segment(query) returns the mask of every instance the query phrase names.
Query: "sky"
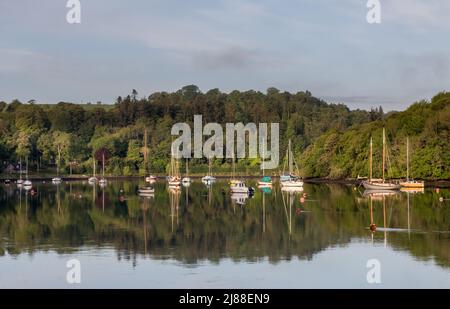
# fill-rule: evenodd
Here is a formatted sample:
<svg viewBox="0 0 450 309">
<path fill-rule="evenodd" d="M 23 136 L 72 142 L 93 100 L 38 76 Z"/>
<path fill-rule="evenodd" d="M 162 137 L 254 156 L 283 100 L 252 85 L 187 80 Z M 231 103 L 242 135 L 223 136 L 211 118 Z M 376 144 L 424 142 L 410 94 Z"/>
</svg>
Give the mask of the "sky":
<svg viewBox="0 0 450 309">
<path fill-rule="evenodd" d="M 33 99 L 40 103 L 54 103 L 65 101 L 77 103 L 96 102 L 112 103 L 120 95 L 127 95 L 135 88 L 142 97 L 157 91 L 175 91 L 186 85 L 195 84 L 203 91 L 218 88 L 224 92 L 253 89 L 265 92 L 269 86 L 292 92 L 309 90 L 314 95 L 330 102 L 347 104 L 351 108 L 369 109 L 381 105 L 384 110 L 402 110 L 415 101 L 429 99 L 435 94 L 450 88 L 450 0 L 381 0 L 381 24 L 367 23 L 367 0 L 152 0 L 81 0 L 81 24 L 69 24 L 66 20 L 67 13 L 66 0 L 0 0 L 0 99 L 8 102 L 16 98 L 24 102 Z"/>
</svg>

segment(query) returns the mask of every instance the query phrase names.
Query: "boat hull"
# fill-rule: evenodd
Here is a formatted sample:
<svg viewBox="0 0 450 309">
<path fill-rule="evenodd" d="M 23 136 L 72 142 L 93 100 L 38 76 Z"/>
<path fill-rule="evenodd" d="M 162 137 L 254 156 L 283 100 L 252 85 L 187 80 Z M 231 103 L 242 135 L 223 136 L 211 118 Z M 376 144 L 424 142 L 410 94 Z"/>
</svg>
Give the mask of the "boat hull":
<svg viewBox="0 0 450 309">
<path fill-rule="evenodd" d="M 405 181 L 407 182 L 402 182 L 401 181 L 400 186 L 406 188 L 423 189 L 425 186 L 424 182 L 411 182 Z"/>
<path fill-rule="evenodd" d="M 281 186 L 285 188 L 296 187 L 303 187 L 303 184 L 305 184 L 301 181 L 283 181 L 282 183 L 281 181 Z"/>
<path fill-rule="evenodd" d="M 398 184 L 389 183 L 383 182 L 374 182 L 364 181 L 363 184 L 364 188 L 370 190 L 398 190 L 402 187 Z"/>
</svg>

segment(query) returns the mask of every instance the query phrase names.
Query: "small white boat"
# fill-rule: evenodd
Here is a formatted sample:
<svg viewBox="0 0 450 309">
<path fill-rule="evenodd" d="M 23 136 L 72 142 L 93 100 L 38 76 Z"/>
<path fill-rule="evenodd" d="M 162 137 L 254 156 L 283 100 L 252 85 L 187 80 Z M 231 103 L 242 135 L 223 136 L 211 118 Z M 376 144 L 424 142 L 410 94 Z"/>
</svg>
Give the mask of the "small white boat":
<svg viewBox="0 0 450 309">
<path fill-rule="evenodd" d="M 208 175 L 207 175 L 202 178 L 202 182 L 207 185 L 210 185 L 216 181 L 216 179 L 212 174 L 211 170 L 212 170 L 211 164 L 211 160 L 209 157 L 208 161 L 208 165 L 209 169 Z"/>
<path fill-rule="evenodd" d="M 15 182 L 19 185 L 21 185 L 25 182 L 21 179 L 19 179 Z"/>
<path fill-rule="evenodd" d="M 190 185 L 192 181 L 190 177 L 184 177 L 182 180 L 183 187 L 184 186 L 190 186 Z"/>
<path fill-rule="evenodd" d="M 7 179 L 5 181 L 4 179 L 4 184 L 7 185 L 9 185 L 11 182 L 11 180 Z"/>
<path fill-rule="evenodd" d="M 62 179 L 58 177 L 56 177 L 52 179 L 52 183 L 55 184 L 60 184 L 62 181 Z"/>
<path fill-rule="evenodd" d="M 240 181 L 236 183 L 235 184 L 230 186 L 230 189 L 232 193 L 244 193 L 248 194 L 254 191 L 255 190 L 251 187 L 247 187 L 245 183 L 242 181 Z"/>
<path fill-rule="evenodd" d="M 24 186 L 32 186 L 32 181 L 30 180 L 25 180 L 23 183 Z"/>
<path fill-rule="evenodd" d="M 106 186 L 107 184 L 107 179 L 105 178 L 103 178 L 99 180 L 99 185 L 102 186 Z"/>
<path fill-rule="evenodd" d="M 99 180 L 95 177 L 91 177 L 88 179 L 88 183 L 93 184 L 97 183 L 98 181 Z"/>
<path fill-rule="evenodd" d="M 157 177 L 153 175 L 149 175 L 151 176 L 147 176 L 145 179 L 146 182 L 151 183 L 155 183 L 157 179 Z"/>
<path fill-rule="evenodd" d="M 181 181 L 179 177 L 175 176 L 171 176 L 173 177 L 169 177 L 168 182 L 169 186 L 172 187 L 176 187 L 181 185 Z"/>
</svg>

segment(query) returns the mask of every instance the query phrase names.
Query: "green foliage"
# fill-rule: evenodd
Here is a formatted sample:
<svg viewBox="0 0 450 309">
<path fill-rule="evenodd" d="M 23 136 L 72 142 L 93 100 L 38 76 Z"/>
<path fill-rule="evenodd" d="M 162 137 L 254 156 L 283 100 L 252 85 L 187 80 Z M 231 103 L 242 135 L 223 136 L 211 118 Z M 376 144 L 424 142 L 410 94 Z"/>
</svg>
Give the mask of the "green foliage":
<svg viewBox="0 0 450 309">
<path fill-rule="evenodd" d="M 371 135 L 374 139 L 374 168 L 376 176 L 381 174 L 381 127 L 386 126 L 389 142 L 389 170 L 392 177 L 399 177 L 404 175 L 406 161 L 405 146 L 407 135 L 411 140 L 411 168 L 413 177 L 430 178 L 449 178 L 449 135 L 450 127 L 449 93 L 441 93 L 435 96 L 430 103 L 424 101 L 413 104 L 407 111 L 385 115 L 381 107 L 368 112 L 360 110 L 350 111 L 346 106 L 339 104 L 329 104 L 313 96 L 308 91 L 295 93 L 284 92 L 270 87 L 266 93 L 255 91 L 233 91 L 228 94 L 214 88 L 203 94 L 197 86 L 189 85 L 173 93 L 157 92 L 140 99 L 136 90 L 124 97 L 119 97 L 114 105 L 80 105 L 61 102 L 56 105 L 24 104 L 16 100 L 0 106 L 0 162 L 18 161 L 20 157 L 29 156 L 31 169 L 40 162 L 42 168 L 54 164 L 59 143 L 62 151 L 62 163 L 67 167 L 69 162 L 77 163 L 79 173 L 91 170 L 92 156 L 100 149 L 106 149 L 110 155 L 106 168 L 109 173 L 133 175 L 141 174 L 148 168 L 153 172 L 164 172 L 169 162 L 170 147 L 172 139 L 170 132 L 172 125 L 179 122 L 185 122 L 192 125 L 194 115 L 203 114 L 203 122 L 232 123 L 264 122 L 280 124 L 280 154 L 282 158 L 290 138 L 303 176 L 340 178 L 367 175 L 368 167 L 368 144 Z M 259 167 L 259 160 L 239 160 L 238 170 L 247 172 Z M 149 132 L 148 150 L 149 158 L 148 167 L 144 166 L 143 153 L 143 134 L 145 127 Z M 219 172 L 229 172 L 231 168 L 226 160 L 216 160 L 213 168 Z M 192 161 L 192 171 L 206 172 L 207 161 L 197 159 Z"/>
<path fill-rule="evenodd" d="M 404 112 L 393 113 L 384 120 L 355 126 L 350 129 L 337 132 L 328 132 L 319 138 L 305 150 L 301 157 L 301 170 L 306 177 L 321 177 L 338 178 L 368 176 L 369 148 L 370 137 L 374 137 L 374 177 L 381 177 L 381 163 L 382 127 L 386 127 L 388 143 L 388 176 L 398 178 L 406 176 L 406 138 L 410 137 L 410 165 L 412 177 L 426 179 L 450 179 L 450 93 L 439 93 L 430 103 L 423 101 L 414 104 Z"/>
</svg>

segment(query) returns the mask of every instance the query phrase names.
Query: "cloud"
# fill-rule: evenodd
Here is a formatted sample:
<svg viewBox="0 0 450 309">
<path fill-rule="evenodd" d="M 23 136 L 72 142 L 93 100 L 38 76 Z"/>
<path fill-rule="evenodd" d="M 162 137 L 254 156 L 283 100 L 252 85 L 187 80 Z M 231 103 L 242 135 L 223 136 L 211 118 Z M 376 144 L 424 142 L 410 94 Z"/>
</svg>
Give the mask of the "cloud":
<svg viewBox="0 0 450 309">
<path fill-rule="evenodd" d="M 421 31 L 432 31 L 438 29 L 446 29 L 450 28 L 450 22 L 448 18 L 450 15 L 450 2 L 445 0 L 386 0 L 382 1 L 382 14 L 386 20 L 386 22 L 391 22 L 408 26 Z"/>
</svg>

